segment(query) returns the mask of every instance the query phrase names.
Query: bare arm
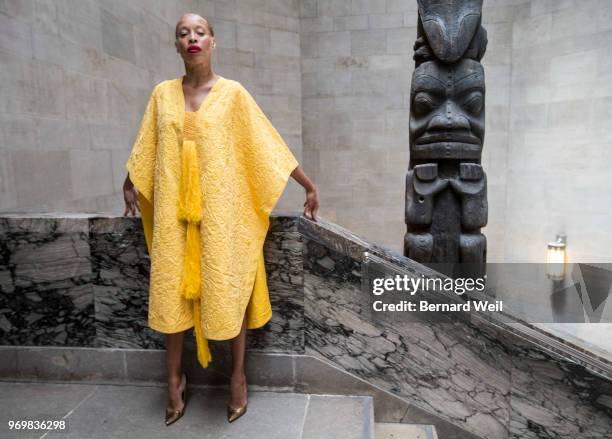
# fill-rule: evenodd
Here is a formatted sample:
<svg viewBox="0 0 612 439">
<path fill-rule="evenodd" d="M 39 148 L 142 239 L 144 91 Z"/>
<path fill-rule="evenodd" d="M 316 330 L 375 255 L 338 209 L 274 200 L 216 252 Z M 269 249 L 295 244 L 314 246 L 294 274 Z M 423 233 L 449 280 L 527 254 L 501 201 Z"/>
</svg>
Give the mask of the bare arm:
<svg viewBox="0 0 612 439">
<path fill-rule="evenodd" d="M 304 216 L 306 216 L 309 212 L 311 220 L 316 221 L 316 214 L 318 210 L 319 206 L 318 196 L 316 188 L 314 184 L 304 172 L 302 167 L 299 164 L 293 171 L 290 175 L 301 185 L 303 186 L 306 192 L 306 200 L 304 204 Z"/>
<path fill-rule="evenodd" d="M 133 183 L 130 178 L 128 173 L 124 182 L 123 187 L 124 199 L 126 208 L 125 209 L 124 216 L 128 216 L 128 213 L 131 213 L 135 217 L 137 208 L 140 212 L 140 207 L 138 202 L 138 198 L 137 191 Z"/>
<path fill-rule="evenodd" d="M 123 186 L 124 189 L 130 189 L 134 187 L 133 183 L 130 178 L 129 173 L 125 175 L 127 176 L 126 177 Z"/>
</svg>

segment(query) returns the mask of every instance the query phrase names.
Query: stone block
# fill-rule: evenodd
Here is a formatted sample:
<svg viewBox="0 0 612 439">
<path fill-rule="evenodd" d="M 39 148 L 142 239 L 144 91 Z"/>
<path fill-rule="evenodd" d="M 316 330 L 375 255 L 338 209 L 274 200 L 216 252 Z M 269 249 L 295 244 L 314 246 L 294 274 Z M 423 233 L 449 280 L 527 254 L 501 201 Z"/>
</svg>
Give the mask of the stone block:
<svg viewBox="0 0 612 439">
<path fill-rule="evenodd" d="M 15 182 L 14 168 L 12 165 L 10 152 L 6 151 L 0 151 L 0 210 L 4 212 L 9 212 L 15 210 L 17 207 L 16 187 Z M 3 285 L 6 282 L 2 282 Z"/>
<path fill-rule="evenodd" d="M 598 59 L 599 52 L 596 49 L 591 51 L 583 52 L 560 56 L 553 56 L 551 60 L 550 73 L 551 84 L 557 86 L 575 83 L 585 83 L 590 80 L 594 79 L 597 71 Z"/>
<path fill-rule="evenodd" d="M 107 84 L 108 121 L 115 124 L 126 123 L 138 127 L 143 115 L 145 106 L 151 94 L 151 90 L 123 85 L 111 82 Z"/>
<path fill-rule="evenodd" d="M 99 150 L 71 150 L 69 153 L 69 162 L 73 196 L 78 199 L 84 197 L 111 194 L 114 192 L 113 185 L 111 158 L 111 151 Z"/>
<path fill-rule="evenodd" d="M 317 16 L 317 7 L 318 3 L 317 0 L 303 0 L 299 2 L 299 14 L 300 18 L 312 18 Z"/>
<path fill-rule="evenodd" d="M 5 0 L 0 3 L 0 13 L 11 18 L 17 19 L 23 22 L 28 23 L 32 23 L 34 15 L 34 0 Z"/>
<path fill-rule="evenodd" d="M 318 34 L 313 33 L 300 34 L 300 40 L 301 52 L 300 52 L 302 60 L 305 58 L 314 58 L 318 56 Z"/>
<path fill-rule="evenodd" d="M 401 53 L 412 54 L 413 50 L 413 46 L 417 35 L 416 28 L 411 28 L 391 29 L 387 31 L 387 53 Z M 416 26 L 415 22 L 414 26 Z"/>
<path fill-rule="evenodd" d="M 283 16 L 287 17 L 298 18 L 299 16 L 300 9 L 298 0 L 268 0 L 265 2 L 266 6 L 266 11 Z"/>
<path fill-rule="evenodd" d="M 92 144 L 90 129 L 88 121 L 59 119 L 57 118 L 48 118 L 47 117 L 34 119 L 35 126 L 34 131 L 36 138 L 36 144 L 39 149 L 45 151 L 60 150 L 83 149 L 89 149 Z"/>
<path fill-rule="evenodd" d="M 296 58 L 300 56 L 300 35 L 294 32 L 290 32 L 272 29 L 270 32 L 270 41 L 271 39 L 270 51 L 272 54 L 288 56 Z"/>
<path fill-rule="evenodd" d="M 417 2 L 406 1 L 402 0 L 386 0 L 386 13 L 406 12 L 410 12 L 415 13 L 418 11 L 418 6 Z"/>
<path fill-rule="evenodd" d="M 357 30 L 350 32 L 351 54 L 354 55 L 369 55 L 385 53 L 387 50 L 387 30 Z"/>
<path fill-rule="evenodd" d="M 385 29 L 398 28 L 402 27 L 404 23 L 404 19 L 403 15 L 393 14 L 372 14 L 368 16 L 369 24 L 369 29 Z"/>
<path fill-rule="evenodd" d="M 300 33 L 317 32 L 325 32 L 334 30 L 334 17 L 328 16 L 316 16 L 318 17 L 306 18 L 301 19 L 300 24 Z"/>
<path fill-rule="evenodd" d="M 317 16 L 329 16 L 331 17 L 351 15 L 351 0 L 318 0 L 317 5 Z"/>
<path fill-rule="evenodd" d="M 213 25 L 215 31 L 216 51 L 220 48 L 228 48 L 235 49 L 237 45 L 237 25 L 235 22 L 226 20 L 215 20 Z"/>
<path fill-rule="evenodd" d="M 585 35 L 592 34 L 596 23 L 596 13 L 585 4 L 584 7 L 576 8 L 576 7 L 564 9 L 557 11 L 552 14 L 552 20 L 551 39 L 554 40 L 566 38 L 574 38 L 579 35 Z"/>
<path fill-rule="evenodd" d="M 35 95 L 34 106 L 34 112 L 41 115 L 59 117 L 64 117 L 66 114 L 66 102 L 65 100 L 66 90 L 69 85 L 66 81 L 66 77 L 64 69 L 58 65 L 35 61 L 33 64 L 33 82 L 30 86 Z"/>
<path fill-rule="evenodd" d="M 4 15 L 0 14 L 0 50 L 12 52 L 25 59 L 31 58 L 33 53 L 32 42 L 32 32 L 30 24 L 20 22 Z"/>
<path fill-rule="evenodd" d="M 368 15 L 350 15 L 346 16 L 334 17 L 333 23 L 333 27 L 335 31 L 362 30 L 368 29 Z"/>
<path fill-rule="evenodd" d="M 576 5 L 573 0 L 532 0 L 529 2 L 530 11 L 530 15 L 533 16 L 541 15 L 555 11 L 563 10 L 569 8 L 576 9 L 571 7 Z"/>
<path fill-rule="evenodd" d="M 133 25 L 123 18 L 117 17 L 103 9 L 101 13 L 102 45 L 104 51 L 110 55 L 115 57 L 124 59 L 131 62 L 135 59 L 135 54 Z"/>
<path fill-rule="evenodd" d="M 162 62 L 160 49 L 161 39 L 158 34 L 150 32 L 147 30 L 135 28 L 134 31 L 134 42 L 135 60 L 131 60 L 138 66 L 145 70 L 154 71 L 160 71 Z"/>
<path fill-rule="evenodd" d="M 91 145 L 93 149 L 116 149 L 126 151 L 126 149 L 131 149 L 135 140 L 140 123 L 118 124 L 113 124 L 105 122 L 99 123 L 92 122 L 88 124 L 91 141 Z M 139 109 L 141 118 L 143 116 L 145 101 Z"/>
<path fill-rule="evenodd" d="M 109 82 L 77 73 L 66 72 L 66 81 L 71 87 L 66 87 L 66 92 L 64 96 L 66 107 L 66 117 L 73 119 L 79 120 L 98 121 L 107 120 L 108 114 L 108 97 L 107 86 Z"/>
<path fill-rule="evenodd" d="M 21 149 L 29 145 L 35 145 L 37 137 L 35 130 L 35 126 L 30 115 L 15 114 L 9 113 L 2 113 L 0 116 L 0 139 L 3 150 Z"/>
<path fill-rule="evenodd" d="M 50 169 L 66 169 L 66 165 L 69 161 L 69 151 L 38 151 L 22 149 L 22 150 L 9 152 L 10 161 L 9 161 L 14 177 L 17 207 L 29 209 L 40 212 L 54 210 L 56 201 L 60 199 L 72 199 L 73 195 L 70 174 L 66 172 L 49 172 Z"/>
<path fill-rule="evenodd" d="M 33 19 L 33 23 L 39 31 L 56 35 L 58 34 L 58 25 L 56 7 L 56 2 L 52 0 L 37 0 L 32 4 Z"/>
<path fill-rule="evenodd" d="M 379 14 L 387 12 L 386 7 L 386 0 L 352 0 L 351 11 L 352 15 L 359 14 Z"/>
<path fill-rule="evenodd" d="M 559 129 L 580 128 L 587 129 L 591 116 L 591 110 L 592 102 L 588 99 L 576 99 L 562 102 L 557 102 L 549 106 L 548 117 L 548 126 L 552 129 Z"/>
<path fill-rule="evenodd" d="M 95 48 L 101 50 L 103 47 L 103 22 L 101 18 L 101 11 L 99 3 L 93 0 L 71 1 L 62 0 L 54 2 L 56 29 L 59 36 L 67 40 L 86 48 Z"/>
<path fill-rule="evenodd" d="M 270 50 L 270 30 L 264 27 L 260 26 L 239 23 L 237 26 L 237 49 L 246 51 L 259 52 L 265 52 Z"/>
<path fill-rule="evenodd" d="M 324 32 L 318 33 L 318 53 L 319 57 L 330 56 L 347 55 L 351 54 L 351 36 L 350 32 L 345 31 L 343 32 Z"/>
<path fill-rule="evenodd" d="M 552 24 L 552 14 L 548 13 L 548 14 L 541 15 L 529 18 L 525 20 L 515 21 L 513 24 L 513 48 L 527 47 L 547 42 L 551 40 Z"/>
<path fill-rule="evenodd" d="M 2 83 L 0 90 L 0 111 L 6 113 L 34 113 L 35 104 L 35 94 L 32 85 L 34 81 L 33 65 L 32 61 L 24 60 L 14 54 L 0 50 L 0 63 L 3 67 L 0 70 L 0 79 Z"/>
</svg>

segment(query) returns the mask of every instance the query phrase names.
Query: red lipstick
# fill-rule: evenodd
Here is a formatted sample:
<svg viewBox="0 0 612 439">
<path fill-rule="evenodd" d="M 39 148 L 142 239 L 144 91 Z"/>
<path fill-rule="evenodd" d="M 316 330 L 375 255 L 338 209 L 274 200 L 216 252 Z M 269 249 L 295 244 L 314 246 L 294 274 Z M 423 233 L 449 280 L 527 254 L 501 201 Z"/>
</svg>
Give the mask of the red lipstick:
<svg viewBox="0 0 612 439">
<path fill-rule="evenodd" d="M 201 48 L 198 46 L 196 45 L 192 45 L 188 47 L 187 51 L 190 53 L 196 53 L 201 51 Z"/>
</svg>

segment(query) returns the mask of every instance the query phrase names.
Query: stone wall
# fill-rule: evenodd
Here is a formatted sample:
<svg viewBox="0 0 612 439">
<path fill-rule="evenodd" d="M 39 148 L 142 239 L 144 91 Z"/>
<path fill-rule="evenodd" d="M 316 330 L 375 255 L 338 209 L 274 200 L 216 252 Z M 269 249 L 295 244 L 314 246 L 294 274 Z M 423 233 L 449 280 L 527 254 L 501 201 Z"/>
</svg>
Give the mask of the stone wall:
<svg viewBox="0 0 612 439">
<path fill-rule="evenodd" d="M 215 29 L 217 48 L 213 56 L 214 68 L 220 75 L 241 81 L 254 96 L 299 160 L 301 156 L 301 106 L 299 52 L 299 25 L 297 1 L 141 0 L 137 1 L 9 0 L 0 3 L 0 61 L 2 65 L 0 95 L 0 212 L 72 212 L 123 213 L 122 183 L 126 175 L 125 166 L 149 95 L 155 83 L 184 74 L 184 65 L 174 47 L 174 26 L 182 13 L 193 12 L 210 17 Z M 289 200 L 302 200 L 303 194 L 293 181 L 279 203 L 280 208 Z"/>
<path fill-rule="evenodd" d="M 568 256 L 572 261 L 609 262 L 611 241 L 609 219 L 612 214 L 609 191 L 612 175 L 608 170 L 612 140 L 606 128 L 610 119 L 610 63 L 605 55 L 612 45 L 612 3 L 604 1 L 484 0 L 483 19 L 490 40 L 483 62 L 487 84 L 486 105 L 486 131 L 482 161 L 488 176 L 489 223 L 484 231 L 488 239 L 488 257 L 491 262 L 514 261 L 544 262 L 547 243 L 558 233 L 568 234 Z M 413 69 L 412 48 L 416 34 L 416 1 L 340 1 L 305 1 L 301 5 L 301 15 L 304 159 L 322 187 L 323 214 L 331 220 L 377 242 L 400 251 L 405 227 L 403 220 L 403 178 L 408 162 L 408 108 L 410 77 Z"/>
<path fill-rule="evenodd" d="M 532 1 L 521 6 L 513 24 L 509 146 L 506 160 L 505 245 L 505 261 L 541 261 L 545 256 L 545 243 L 553 239 L 556 233 L 563 232 L 568 234 L 568 256 L 572 261 L 610 262 L 612 241 L 610 219 L 612 215 L 612 194 L 608 189 L 612 183 L 612 174 L 609 167 L 612 162 L 612 137 L 610 130 L 612 103 L 612 66 L 608 54 L 612 46 L 612 4 L 608 1 Z"/>
<path fill-rule="evenodd" d="M 328 219 L 383 244 L 400 248 L 403 241 L 404 181 L 408 163 L 408 119 L 410 80 L 413 69 L 412 48 L 416 35 L 417 13 L 417 1 L 381 1 L 302 1 L 301 8 L 302 79 L 304 161 L 321 187 L 322 214 Z"/>
<path fill-rule="evenodd" d="M 0 61 L 3 65 L 0 92 L 0 212 L 123 212 L 121 186 L 125 173 L 124 167 L 150 90 L 156 82 L 183 74 L 183 66 L 172 45 L 174 24 L 181 14 L 190 10 L 209 16 L 215 26 L 218 45 L 214 60 L 217 72 L 247 85 L 320 190 L 321 216 L 400 252 L 404 233 L 404 178 L 408 163 L 408 114 L 410 78 L 413 70 L 412 47 L 416 34 L 416 0 L 199 0 L 79 1 L 9 0 L 0 3 Z M 568 234 L 568 255 L 571 261 L 610 262 L 612 202 L 608 188 L 612 182 L 609 168 L 612 139 L 608 131 L 611 103 L 610 64 L 605 55 L 612 44 L 612 4 L 604 0 L 484 0 L 483 17 L 490 43 L 483 61 L 487 80 L 486 129 L 483 162 L 488 175 L 489 223 L 486 229 L 489 261 L 544 261 L 547 243 L 559 232 Z M 278 205 L 280 210 L 301 210 L 304 190 L 292 178 Z"/>
</svg>

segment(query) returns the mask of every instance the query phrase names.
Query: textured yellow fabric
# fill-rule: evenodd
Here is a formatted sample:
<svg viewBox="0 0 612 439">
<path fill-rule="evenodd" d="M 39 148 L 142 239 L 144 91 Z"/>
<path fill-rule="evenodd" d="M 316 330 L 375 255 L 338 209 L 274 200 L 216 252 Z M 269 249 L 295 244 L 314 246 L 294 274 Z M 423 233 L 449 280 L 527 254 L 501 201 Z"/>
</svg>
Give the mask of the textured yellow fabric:
<svg viewBox="0 0 612 439">
<path fill-rule="evenodd" d="M 298 163 L 288 147 L 249 93 L 239 82 L 221 77 L 215 83 L 199 109 L 192 115 L 195 122 L 191 128 L 187 124 L 182 84 L 183 76 L 159 83 L 151 94 L 126 168 L 139 193 L 143 226 L 151 260 L 148 324 L 152 329 L 165 333 L 172 333 L 191 328 L 199 320 L 203 338 L 214 340 L 228 340 L 238 335 L 245 316 L 248 329 L 264 326 L 272 316 L 265 271 L 263 245 L 269 225 L 269 216 Z M 183 275 L 187 230 L 187 222 L 178 218 L 184 140 L 193 140 L 197 157 L 201 198 L 200 243 L 200 300 L 191 301 L 182 296 L 180 288 Z M 198 302 L 201 316 L 194 316 L 194 302 Z"/>
</svg>

